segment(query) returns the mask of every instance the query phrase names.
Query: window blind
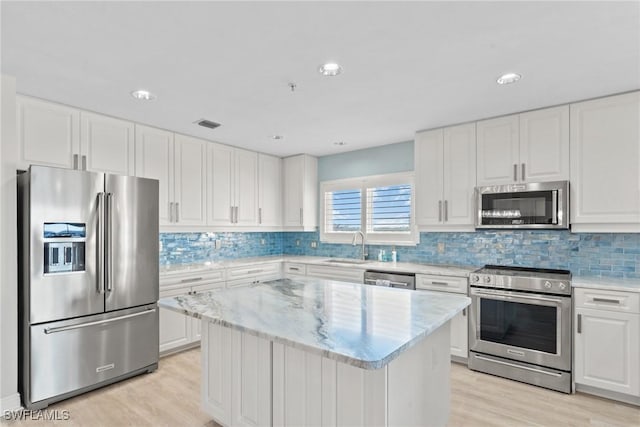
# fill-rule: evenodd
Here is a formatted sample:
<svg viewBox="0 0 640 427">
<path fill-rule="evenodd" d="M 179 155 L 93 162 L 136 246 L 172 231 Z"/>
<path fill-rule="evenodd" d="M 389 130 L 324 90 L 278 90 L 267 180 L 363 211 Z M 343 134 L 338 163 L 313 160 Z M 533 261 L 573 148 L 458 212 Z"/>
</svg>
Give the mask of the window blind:
<svg viewBox="0 0 640 427">
<path fill-rule="evenodd" d="M 411 184 L 401 184 L 381 187 L 367 188 L 367 233 L 407 233 L 411 231 L 411 216 L 412 188 Z"/>
<path fill-rule="evenodd" d="M 348 190 L 330 191 L 324 192 L 325 220 L 325 228 L 326 232 L 340 232 L 351 233 L 362 230 L 362 208 L 361 189 L 346 189 Z"/>
</svg>

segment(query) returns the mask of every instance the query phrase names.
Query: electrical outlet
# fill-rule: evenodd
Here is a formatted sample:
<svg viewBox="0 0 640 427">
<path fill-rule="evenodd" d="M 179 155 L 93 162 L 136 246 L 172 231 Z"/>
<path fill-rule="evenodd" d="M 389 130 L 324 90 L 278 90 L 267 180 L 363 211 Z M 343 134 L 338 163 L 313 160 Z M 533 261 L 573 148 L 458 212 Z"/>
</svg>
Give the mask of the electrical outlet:
<svg viewBox="0 0 640 427">
<path fill-rule="evenodd" d="M 310 245 L 312 249 L 313 248 L 317 248 L 317 241 L 311 241 Z"/>
<path fill-rule="evenodd" d="M 162 252 L 163 248 L 163 244 L 161 240 L 159 243 L 159 251 Z"/>
<path fill-rule="evenodd" d="M 300 246 L 300 240 L 298 239 L 296 239 L 296 246 Z"/>
<path fill-rule="evenodd" d="M 266 241 L 263 237 L 260 241 L 261 245 L 265 245 L 266 243 Z"/>
<path fill-rule="evenodd" d="M 216 239 L 215 242 L 215 249 L 220 249 L 222 245 L 222 243 L 220 239 Z"/>
<path fill-rule="evenodd" d="M 445 243 L 443 242 L 438 242 L 437 247 L 437 252 L 442 254 L 443 253 L 445 252 Z"/>
</svg>

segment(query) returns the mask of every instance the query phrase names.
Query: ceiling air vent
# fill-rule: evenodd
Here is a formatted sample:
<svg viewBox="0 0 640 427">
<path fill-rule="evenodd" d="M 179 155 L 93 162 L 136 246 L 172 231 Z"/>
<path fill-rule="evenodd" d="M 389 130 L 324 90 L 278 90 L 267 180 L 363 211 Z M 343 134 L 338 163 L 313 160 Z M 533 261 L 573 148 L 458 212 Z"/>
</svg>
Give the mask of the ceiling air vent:
<svg viewBox="0 0 640 427">
<path fill-rule="evenodd" d="M 195 123 L 199 125 L 207 128 L 214 129 L 220 126 L 220 124 L 209 120 L 203 119 L 196 121 Z"/>
</svg>

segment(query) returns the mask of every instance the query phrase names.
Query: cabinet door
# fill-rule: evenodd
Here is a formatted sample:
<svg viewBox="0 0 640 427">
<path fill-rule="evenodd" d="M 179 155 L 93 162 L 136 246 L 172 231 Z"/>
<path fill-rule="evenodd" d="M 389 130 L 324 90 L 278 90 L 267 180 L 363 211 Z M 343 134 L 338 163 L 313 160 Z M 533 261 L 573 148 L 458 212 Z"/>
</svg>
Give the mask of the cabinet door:
<svg viewBox="0 0 640 427">
<path fill-rule="evenodd" d="M 259 177 L 258 181 L 259 211 L 259 216 L 258 221 L 261 226 L 282 226 L 282 162 L 280 158 L 275 157 L 262 154 L 258 154 L 258 160 L 259 164 L 258 167 Z"/>
<path fill-rule="evenodd" d="M 464 311 L 455 316 L 451 321 L 451 355 L 466 359 L 468 356 L 468 324 L 467 309 L 464 309 Z"/>
<path fill-rule="evenodd" d="M 155 179 L 159 180 L 159 207 L 160 225 L 167 225 L 172 223 L 173 214 L 172 211 L 172 205 L 174 198 L 174 184 L 173 180 L 174 172 L 174 151 L 173 149 L 174 137 L 173 133 L 158 129 L 139 125 L 135 125 L 136 137 L 136 176 Z"/>
<path fill-rule="evenodd" d="M 518 114 L 477 122 L 477 186 L 512 183 L 518 181 L 519 175 L 519 123 Z"/>
<path fill-rule="evenodd" d="M 284 173 L 283 174 L 284 179 L 283 186 L 284 209 L 283 214 L 283 225 L 286 227 L 293 227 L 298 228 L 302 227 L 303 191 L 304 157 L 300 156 L 285 158 L 283 162 Z"/>
<path fill-rule="evenodd" d="M 627 94 L 578 103 L 570 105 L 571 119 L 570 144 L 571 152 L 571 217 L 572 227 L 577 224 L 603 224 L 589 231 L 640 231 L 640 141 L 640 92 Z M 607 229 L 606 224 L 627 224 L 626 229 Z"/>
<path fill-rule="evenodd" d="M 563 106 L 528 112 L 520 114 L 520 180 L 533 182 L 569 180 L 569 106 Z"/>
<path fill-rule="evenodd" d="M 576 308 L 576 314 L 577 318 L 575 324 L 575 367 L 576 383 L 591 386 L 640 397 L 640 315 L 582 308 Z"/>
<path fill-rule="evenodd" d="M 444 143 L 443 180 L 444 220 L 447 225 L 456 225 L 467 226 L 471 230 L 474 225 L 474 191 L 476 176 L 476 132 L 475 123 L 444 128 Z"/>
<path fill-rule="evenodd" d="M 20 147 L 20 167 L 25 168 L 32 164 L 68 168 L 74 168 L 74 158 L 78 162 L 80 134 L 80 118 L 78 110 L 57 104 L 17 95 L 16 99 L 17 107 L 17 135 Z"/>
<path fill-rule="evenodd" d="M 134 175 L 135 169 L 135 139 L 133 123 L 93 113 L 81 112 L 80 116 L 81 124 L 80 153 L 82 157 L 82 162 L 86 162 L 86 169 L 92 171 L 110 173 L 121 175 Z"/>
<path fill-rule="evenodd" d="M 441 128 L 436 130 L 428 131 L 417 133 L 415 139 L 415 153 L 414 164 L 416 175 L 416 222 L 418 226 L 425 226 L 441 224 L 443 220 L 443 131 Z"/>
<path fill-rule="evenodd" d="M 208 225 L 230 225 L 232 222 L 233 192 L 233 148 L 218 144 L 209 144 L 207 151 L 207 157 L 208 161 L 207 168 L 207 199 Z"/>
<path fill-rule="evenodd" d="M 174 149 L 174 173 L 175 191 L 174 200 L 177 204 L 176 208 L 177 214 L 176 223 L 183 225 L 206 225 L 206 168 L 207 142 L 198 139 L 176 134 Z"/>
<path fill-rule="evenodd" d="M 159 307 L 159 352 L 165 352 L 183 346 L 191 342 L 191 327 L 192 321 L 191 317 L 171 310 Z M 174 291 L 168 291 L 160 293 L 160 298 L 179 296 L 185 294 L 186 290 L 176 290 Z"/>
<path fill-rule="evenodd" d="M 234 155 L 234 177 L 235 189 L 236 225 L 258 225 L 258 154 L 251 151 L 236 149 Z"/>
</svg>

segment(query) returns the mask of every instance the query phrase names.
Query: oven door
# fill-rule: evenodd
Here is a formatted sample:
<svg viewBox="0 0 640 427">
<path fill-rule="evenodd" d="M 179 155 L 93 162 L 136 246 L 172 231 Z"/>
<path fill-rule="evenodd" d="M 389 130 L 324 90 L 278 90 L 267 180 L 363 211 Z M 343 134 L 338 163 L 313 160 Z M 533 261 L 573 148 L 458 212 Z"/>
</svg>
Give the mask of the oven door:
<svg viewBox="0 0 640 427">
<path fill-rule="evenodd" d="M 470 333 L 469 342 L 471 351 L 498 356 L 514 360 L 570 371 L 571 367 L 571 298 L 562 296 L 535 294 L 472 287 L 470 291 L 472 302 L 470 309 Z"/>
</svg>

